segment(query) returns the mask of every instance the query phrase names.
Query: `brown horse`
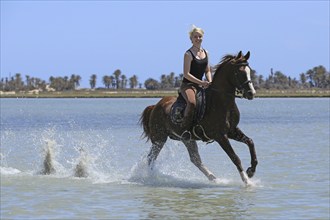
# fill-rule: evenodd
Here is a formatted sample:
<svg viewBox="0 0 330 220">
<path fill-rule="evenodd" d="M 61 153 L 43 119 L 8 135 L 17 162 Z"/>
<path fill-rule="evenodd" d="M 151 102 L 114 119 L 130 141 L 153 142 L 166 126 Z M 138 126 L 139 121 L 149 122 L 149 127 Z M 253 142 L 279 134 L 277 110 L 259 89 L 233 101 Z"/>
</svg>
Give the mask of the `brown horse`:
<svg viewBox="0 0 330 220">
<path fill-rule="evenodd" d="M 226 55 L 216 67 L 211 86 L 206 89 L 206 107 L 204 117 L 196 123 L 192 130 L 192 138 L 189 140 L 184 140 L 177 134 L 182 134 L 183 130 L 179 125 L 171 120 L 171 107 L 176 101 L 178 97 L 163 97 L 157 104 L 146 107 L 142 114 L 140 121 L 143 127 L 145 137 L 151 140 L 152 146 L 148 155 L 148 165 L 152 166 L 168 138 L 182 141 L 188 150 L 191 162 L 200 169 L 207 178 L 211 181 L 217 179 L 214 175 L 202 162 L 198 151 L 197 140 L 218 142 L 236 166 L 244 183 L 248 184 L 250 179 L 255 173 L 257 164 L 257 160 L 255 148 L 252 139 L 246 136 L 237 126 L 240 119 L 240 114 L 237 106 L 235 102 L 236 92 L 240 91 L 245 99 L 253 100 L 255 92 L 250 75 L 251 70 L 248 63 L 250 51 L 244 56 L 241 51 L 236 56 L 230 55 Z M 245 173 L 242 166 L 241 161 L 234 151 L 228 139 L 230 139 L 245 143 L 249 148 L 251 159 L 251 165 Z"/>
</svg>

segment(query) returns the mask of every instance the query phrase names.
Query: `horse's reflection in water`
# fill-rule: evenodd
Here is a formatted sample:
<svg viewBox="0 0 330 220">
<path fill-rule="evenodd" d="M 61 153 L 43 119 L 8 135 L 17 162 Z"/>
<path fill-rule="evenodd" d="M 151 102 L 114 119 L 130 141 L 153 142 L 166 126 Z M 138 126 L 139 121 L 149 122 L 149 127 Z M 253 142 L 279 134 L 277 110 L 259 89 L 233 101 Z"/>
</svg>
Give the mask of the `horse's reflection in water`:
<svg viewBox="0 0 330 220">
<path fill-rule="evenodd" d="M 177 134 L 182 134 L 183 130 L 181 127 L 171 120 L 171 108 L 178 98 L 174 97 L 165 97 L 156 104 L 145 108 L 143 112 L 140 120 L 144 130 L 144 135 L 151 140 L 152 146 L 148 155 L 148 163 L 151 167 L 162 149 L 168 137 L 176 140 L 180 140 L 184 143 L 188 150 L 191 162 L 199 168 L 208 179 L 212 181 L 216 179 L 215 175 L 203 164 L 198 151 L 197 140 L 208 141 L 217 141 L 236 166 L 242 179 L 245 184 L 249 184 L 249 178 L 253 177 L 256 170 L 257 162 L 256 152 L 252 139 L 246 136 L 237 126 L 240 119 L 240 114 L 237 106 L 235 102 L 236 92 L 240 91 L 245 99 L 251 100 L 254 98 L 255 90 L 251 81 L 251 71 L 248 62 L 250 51 L 244 57 L 241 51 L 236 56 L 228 55 L 224 56 L 221 62 L 215 68 L 212 84 L 206 91 L 206 107 L 204 117 L 195 124 L 191 132 L 193 137 L 189 140 L 184 140 Z M 243 169 L 240 158 L 235 153 L 228 139 L 233 139 L 237 141 L 245 143 L 249 148 L 251 159 L 251 165 L 246 172 Z"/>
</svg>

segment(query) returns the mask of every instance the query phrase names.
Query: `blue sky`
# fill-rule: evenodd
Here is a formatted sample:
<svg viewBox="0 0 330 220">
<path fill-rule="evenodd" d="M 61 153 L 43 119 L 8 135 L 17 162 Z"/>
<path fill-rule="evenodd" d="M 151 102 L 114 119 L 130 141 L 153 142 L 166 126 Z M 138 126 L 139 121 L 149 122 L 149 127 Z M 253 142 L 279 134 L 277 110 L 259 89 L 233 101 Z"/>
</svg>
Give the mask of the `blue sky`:
<svg viewBox="0 0 330 220">
<path fill-rule="evenodd" d="M 92 74 L 98 74 L 98 86 L 102 86 L 101 79 L 103 75 L 112 75 L 115 70 L 120 69 L 128 78 L 135 74 L 142 83 L 150 77 L 159 80 L 161 75 L 173 72 L 177 75 L 182 73 L 183 54 L 191 45 L 188 32 L 193 24 L 205 30 L 203 45 L 209 52 L 211 65 L 216 65 L 225 54 L 234 54 L 241 50 L 244 52 L 251 51 L 250 65 L 260 75 L 268 76 L 271 68 L 280 71 L 288 76 L 299 78 L 299 74 L 319 65 L 323 65 L 329 71 L 329 0 L 325 1 L 1 1 L 1 78 L 18 73 L 48 80 L 50 76 L 61 76 L 79 74 L 82 78 L 81 87 L 89 87 L 89 79 Z"/>
</svg>

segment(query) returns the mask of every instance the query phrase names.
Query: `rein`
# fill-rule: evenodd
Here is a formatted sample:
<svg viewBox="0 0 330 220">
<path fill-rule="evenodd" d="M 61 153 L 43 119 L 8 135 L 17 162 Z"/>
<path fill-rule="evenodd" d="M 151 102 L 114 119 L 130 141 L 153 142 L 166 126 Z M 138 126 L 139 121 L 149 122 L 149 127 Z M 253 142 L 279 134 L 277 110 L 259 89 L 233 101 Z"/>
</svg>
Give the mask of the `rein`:
<svg viewBox="0 0 330 220">
<path fill-rule="evenodd" d="M 234 73 L 234 79 L 235 81 L 237 86 L 234 85 L 235 89 L 235 90 L 234 94 L 227 92 L 223 93 L 228 96 L 232 96 L 236 98 L 244 98 L 243 94 L 243 90 L 244 86 L 252 82 L 251 80 L 247 80 L 242 83 L 239 82 L 238 77 L 238 71 L 240 71 L 241 70 L 236 70 Z M 244 62 L 233 64 L 232 65 L 240 67 L 245 66 L 249 66 L 249 63 L 246 61 Z M 222 93 L 219 89 L 215 88 L 214 88 L 213 84 L 207 88 L 210 89 L 210 90 L 218 93 Z"/>
<path fill-rule="evenodd" d="M 240 99 L 244 98 L 244 97 L 240 95 L 235 95 L 237 94 L 241 94 L 243 93 L 241 89 L 240 91 L 238 88 L 235 88 L 235 94 L 229 93 L 230 92 L 224 93 L 224 94 L 228 96 L 232 96 L 236 98 L 242 98 Z M 222 93 L 221 91 L 215 88 L 211 85 L 208 89 L 217 93 Z"/>
</svg>

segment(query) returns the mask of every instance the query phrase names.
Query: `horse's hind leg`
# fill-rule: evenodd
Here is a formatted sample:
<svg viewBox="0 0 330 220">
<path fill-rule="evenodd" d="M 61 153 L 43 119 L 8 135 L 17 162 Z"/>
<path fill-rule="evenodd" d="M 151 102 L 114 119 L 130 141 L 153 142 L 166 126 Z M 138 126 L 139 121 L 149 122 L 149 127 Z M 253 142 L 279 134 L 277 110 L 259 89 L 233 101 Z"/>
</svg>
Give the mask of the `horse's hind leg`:
<svg viewBox="0 0 330 220">
<path fill-rule="evenodd" d="M 249 148 L 251 159 L 251 167 L 248 168 L 246 172 L 247 173 L 249 178 L 253 177 L 256 170 L 256 167 L 258 163 L 257 159 L 256 152 L 253 140 L 245 135 L 237 126 L 233 131 L 231 131 L 228 135 L 229 138 L 246 144 Z"/>
<path fill-rule="evenodd" d="M 189 153 L 190 159 L 193 164 L 201 170 L 204 175 L 211 181 L 216 179 L 216 178 L 212 172 L 205 166 L 203 164 L 201 160 L 201 158 L 198 151 L 198 147 L 196 141 L 184 141 L 185 146 L 186 146 Z"/>
<path fill-rule="evenodd" d="M 152 167 L 152 166 L 154 162 L 157 158 L 164 145 L 166 141 L 166 137 L 165 140 L 159 141 L 152 141 L 152 146 L 150 150 L 147 159 L 148 157 L 148 165 Z"/>
</svg>

